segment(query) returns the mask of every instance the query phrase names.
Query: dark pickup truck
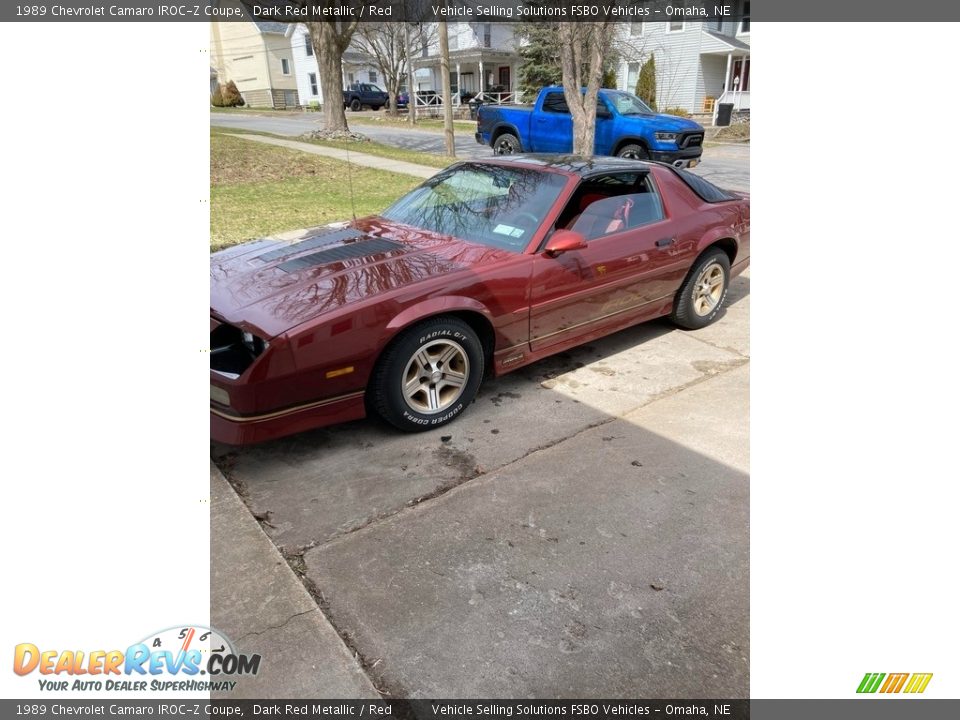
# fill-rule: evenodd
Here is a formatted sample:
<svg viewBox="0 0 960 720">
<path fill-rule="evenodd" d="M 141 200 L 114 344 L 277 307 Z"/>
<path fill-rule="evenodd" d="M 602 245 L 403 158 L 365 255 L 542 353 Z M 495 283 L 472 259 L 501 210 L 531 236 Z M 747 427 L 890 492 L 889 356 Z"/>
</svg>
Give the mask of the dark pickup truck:
<svg viewBox="0 0 960 720">
<path fill-rule="evenodd" d="M 604 89 L 599 92 L 595 136 L 595 154 L 667 162 L 679 167 L 691 167 L 697 164 L 702 154 L 703 127 L 694 121 L 676 116 L 657 114 L 635 95 L 621 91 Z M 541 90 L 534 106 L 504 105 L 482 105 L 478 108 L 476 142 L 491 146 L 496 154 L 509 154 L 521 152 L 546 153 L 570 153 L 572 149 L 573 125 L 562 87 L 546 87 Z"/>
<path fill-rule="evenodd" d="M 374 110 L 378 110 L 389 103 L 389 95 L 376 85 L 369 83 L 353 83 L 347 89 L 343 91 L 343 100 L 345 108 L 349 107 L 352 111 L 359 111 L 365 105 Z"/>
</svg>

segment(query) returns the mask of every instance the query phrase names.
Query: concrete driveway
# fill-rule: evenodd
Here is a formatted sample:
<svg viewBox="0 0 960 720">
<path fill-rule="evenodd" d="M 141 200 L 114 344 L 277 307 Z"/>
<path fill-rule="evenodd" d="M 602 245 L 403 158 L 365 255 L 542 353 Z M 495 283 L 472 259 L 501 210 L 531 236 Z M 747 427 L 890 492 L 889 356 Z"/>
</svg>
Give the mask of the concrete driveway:
<svg viewBox="0 0 960 720">
<path fill-rule="evenodd" d="M 733 280 L 727 313 L 713 326 L 697 332 L 680 331 L 664 320 L 644 324 L 485 383 L 475 403 L 451 426 L 421 434 L 405 435 L 371 420 L 310 432 L 237 452 L 215 447 L 215 457 L 274 543 L 301 575 L 329 620 L 359 658 L 375 687 L 395 697 L 747 697 L 749 688 L 749 488 L 748 484 L 749 276 Z"/>
<path fill-rule="evenodd" d="M 281 115 L 272 114 L 256 115 L 244 113 L 224 113 L 210 112 L 211 125 L 239 130 L 250 130 L 294 137 L 322 127 L 322 116 L 318 113 L 293 113 Z M 693 171 L 723 187 L 736 190 L 749 191 L 749 166 L 750 150 L 749 145 L 711 145 L 704 148 L 702 163 Z M 412 151 L 442 155 L 444 151 L 443 136 L 437 132 L 357 124 L 355 129 L 375 141 Z M 458 158 L 467 159 L 493 156 L 492 150 L 488 147 L 477 144 L 471 136 L 455 134 L 455 145 Z"/>
</svg>

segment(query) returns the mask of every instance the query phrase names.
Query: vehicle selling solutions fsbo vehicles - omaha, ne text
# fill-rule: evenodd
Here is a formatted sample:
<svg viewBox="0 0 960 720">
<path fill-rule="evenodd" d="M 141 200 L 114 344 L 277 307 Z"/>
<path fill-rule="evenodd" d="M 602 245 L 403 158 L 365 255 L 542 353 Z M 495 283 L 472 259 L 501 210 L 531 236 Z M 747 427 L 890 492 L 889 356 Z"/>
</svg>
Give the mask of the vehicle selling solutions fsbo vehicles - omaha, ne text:
<svg viewBox="0 0 960 720">
<path fill-rule="evenodd" d="M 749 264 L 749 195 L 720 189 L 690 172 L 662 164 L 622 159 L 519 155 L 453 164 L 407 194 L 379 215 L 305 231 L 293 243 L 264 238 L 211 255 L 211 435 L 217 441 L 236 445 L 262 441 L 375 413 L 402 430 L 428 429 L 450 422 L 470 405 L 485 374 L 498 375 L 645 320 L 668 315 L 682 328 L 697 329 L 717 319 L 731 279 Z"/>
</svg>

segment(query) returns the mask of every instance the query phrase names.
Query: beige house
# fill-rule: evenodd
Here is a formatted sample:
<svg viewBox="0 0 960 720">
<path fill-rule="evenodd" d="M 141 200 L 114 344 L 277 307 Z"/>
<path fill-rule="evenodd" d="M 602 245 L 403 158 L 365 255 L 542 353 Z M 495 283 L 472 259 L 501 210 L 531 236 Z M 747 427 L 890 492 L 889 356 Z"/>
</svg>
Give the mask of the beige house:
<svg viewBox="0 0 960 720">
<path fill-rule="evenodd" d="M 293 54 L 286 23 L 251 21 L 210 22 L 211 34 L 210 48 L 212 69 L 220 83 L 234 82 L 248 106 L 257 107 L 280 108 L 296 107 L 300 105 Z"/>
</svg>

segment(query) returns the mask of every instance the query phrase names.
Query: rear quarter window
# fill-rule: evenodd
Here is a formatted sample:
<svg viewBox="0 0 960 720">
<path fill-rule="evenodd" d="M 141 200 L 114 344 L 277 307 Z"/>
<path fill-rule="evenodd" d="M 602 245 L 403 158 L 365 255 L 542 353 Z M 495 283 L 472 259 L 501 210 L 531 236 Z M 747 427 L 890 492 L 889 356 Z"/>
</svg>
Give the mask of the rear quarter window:
<svg viewBox="0 0 960 720">
<path fill-rule="evenodd" d="M 674 169 L 677 174 L 693 192 L 703 200 L 711 203 L 728 201 L 737 199 L 736 197 L 699 176 L 686 170 L 680 169 Z"/>
</svg>

